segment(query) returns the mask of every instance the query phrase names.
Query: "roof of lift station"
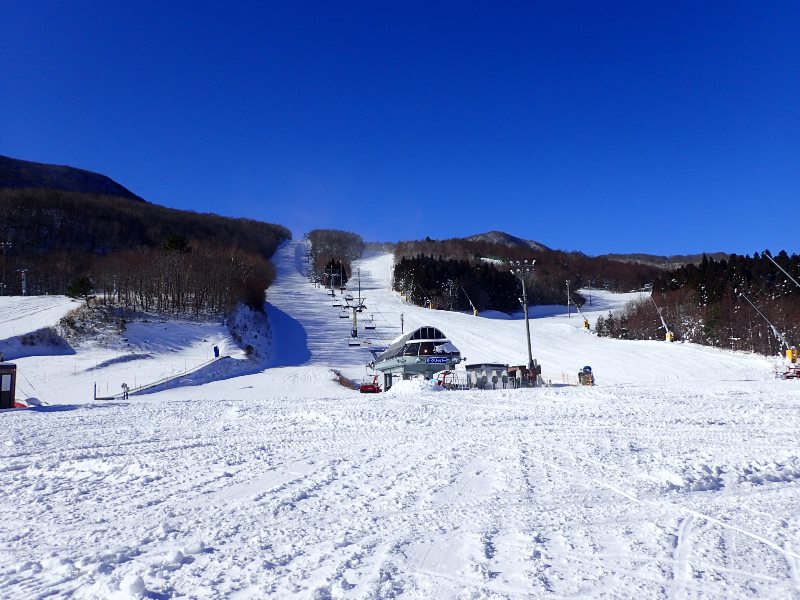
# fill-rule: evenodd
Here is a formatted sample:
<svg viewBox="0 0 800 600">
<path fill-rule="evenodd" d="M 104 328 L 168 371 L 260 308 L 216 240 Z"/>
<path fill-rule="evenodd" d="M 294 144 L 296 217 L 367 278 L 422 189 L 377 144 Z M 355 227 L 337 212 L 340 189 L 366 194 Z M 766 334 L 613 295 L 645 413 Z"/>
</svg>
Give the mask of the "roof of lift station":
<svg viewBox="0 0 800 600">
<path fill-rule="evenodd" d="M 433 342 L 438 346 L 446 346 L 445 353 L 450 354 L 456 354 L 460 352 L 445 335 L 442 331 L 437 328 L 430 326 L 423 326 L 397 338 L 377 357 L 376 362 L 386 360 L 398 354 L 408 342 L 416 343 L 429 342 Z"/>
</svg>

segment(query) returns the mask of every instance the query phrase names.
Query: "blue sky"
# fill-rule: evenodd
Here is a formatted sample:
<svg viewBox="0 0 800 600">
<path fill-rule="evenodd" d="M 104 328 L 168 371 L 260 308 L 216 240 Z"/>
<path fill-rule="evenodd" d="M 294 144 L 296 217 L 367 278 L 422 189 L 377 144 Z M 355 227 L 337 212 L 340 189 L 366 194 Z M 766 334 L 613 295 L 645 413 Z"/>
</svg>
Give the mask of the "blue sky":
<svg viewBox="0 0 800 600">
<path fill-rule="evenodd" d="M 795 206 L 800 188 L 800 4 L 796 2 L 468 2 L 116 2 L 4 0 L 0 9 L 0 154 L 103 172 L 153 203 L 282 223 L 298 234 L 318 226 L 353 230 L 372 240 L 446 238 L 499 229 L 555 247 L 589 252 L 648 252 L 666 254 L 706 251 L 753 252 L 768 248 L 798 252 Z"/>
</svg>

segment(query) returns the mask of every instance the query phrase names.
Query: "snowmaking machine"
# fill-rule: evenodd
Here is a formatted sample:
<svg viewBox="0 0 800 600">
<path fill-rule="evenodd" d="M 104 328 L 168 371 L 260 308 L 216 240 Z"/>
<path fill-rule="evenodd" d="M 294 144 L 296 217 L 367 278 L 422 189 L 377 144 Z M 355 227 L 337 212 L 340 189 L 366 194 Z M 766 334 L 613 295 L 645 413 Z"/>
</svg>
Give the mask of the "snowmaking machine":
<svg viewBox="0 0 800 600">
<path fill-rule="evenodd" d="M 578 373 L 578 380 L 580 385 L 591 386 L 595 385 L 594 376 L 591 367 L 587 365 L 582 368 Z"/>
<path fill-rule="evenodd" d="M 573 305 L 574 305 L 583 321 L 582 328 L 590 332 L 590 325 L 588 320 L 582 311 L 580 307 L 577 302 L 576 303 L 573 297 L 572 301 Z"/>
</svg>

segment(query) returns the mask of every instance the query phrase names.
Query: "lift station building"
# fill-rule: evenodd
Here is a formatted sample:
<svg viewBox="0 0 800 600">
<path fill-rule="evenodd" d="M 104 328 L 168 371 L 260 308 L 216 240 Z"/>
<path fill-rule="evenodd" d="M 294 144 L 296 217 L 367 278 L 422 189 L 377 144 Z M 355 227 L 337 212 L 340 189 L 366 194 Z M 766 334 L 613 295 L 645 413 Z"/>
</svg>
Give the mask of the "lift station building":
<svg viewBox="0 0 800 600">
<path fill-rule="evenodd" d="M 427 379 L 431 379 L 434 373 L 444 370 L 451 370 L 462 361 L 460 352 L 439 329 L 429 326 L 423 326 L 403 336 L 392 343 L 384 352 L 377 356 L 374 362 L 374 369 L 384 375 L 384 390 L 391 389 L 393 378 L 408 379 L 414 376 L 423 376 Z"/>
</svg>

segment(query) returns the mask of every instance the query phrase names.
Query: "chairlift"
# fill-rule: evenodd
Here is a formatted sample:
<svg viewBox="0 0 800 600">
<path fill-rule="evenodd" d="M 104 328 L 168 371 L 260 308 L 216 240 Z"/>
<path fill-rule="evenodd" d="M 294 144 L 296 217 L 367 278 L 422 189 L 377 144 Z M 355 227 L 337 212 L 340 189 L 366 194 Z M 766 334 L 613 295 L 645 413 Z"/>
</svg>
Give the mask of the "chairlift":
<svg viewBox="0 0 800 600">
<path fill-rule="evenodd" d="M 348 292 L 344 295 L 344 299 L 347 301 L 353 301 L 354 299 L 353 295 L 349 292 Z"/>
<path fill-rule="evenodd" d="M 360 339 L 355 337 L 351 337 L 347 339 L 348 343 L 348 347 L 356 347 L 361 346 L 361 342 L 362 343 Z"/>
<path fill-rule="evenodd" d="M 376 325 L 373 319 L 373 315 L 370 315 L 370 319 L 365 323 L 364 328 L 366 330 L 374 330 L 376 329 Z"/>
<path fill-rule="evenodd" d="M 339 318 L 343 318 L 345 319 L 350 318 L 350 312 L 343 308 L 339 313 Z"/>
<path fill-rule="evenodd" d="M 334 301 L 332 304 L 333 307 L 342 307 L 343 305 L 341 301 Z"/>
</svg>

